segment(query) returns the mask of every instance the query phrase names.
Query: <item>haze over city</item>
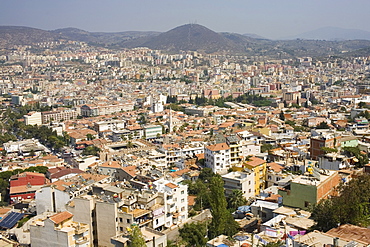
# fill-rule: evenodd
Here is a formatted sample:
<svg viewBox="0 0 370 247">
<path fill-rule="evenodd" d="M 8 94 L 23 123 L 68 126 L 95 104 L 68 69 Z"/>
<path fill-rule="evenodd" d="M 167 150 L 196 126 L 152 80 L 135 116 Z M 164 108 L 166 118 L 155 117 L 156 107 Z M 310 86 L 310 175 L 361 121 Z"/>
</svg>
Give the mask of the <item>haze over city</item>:
<svg viewBox="0 0 370 247">
<path fill-rule="evenodd" d="M 367 12 L 370 7 L 370 1 L 364 0 L 347 1 L 343 0 L 332 0 L 322 1 L 318 0 L 306 1 L 287 0 L 283 1 L 268 0 L 264 1 L 245 1 L 237 0 L 223 1 L 219 0 L 209 1 L 174 1 L 169 0 L 153 1 L 149 0 L 135 1 L 131 0 L 125 1 L 114 0 L 106 1 L 91 0 L 87 1 L 48 1 L 44 0 L 28 1 L 16 0 L 12 1 L 0 0 L 0 25 L 26 26 L 49 30 L 68 27 L 74 27 L 93 32 L 150 31 L 158 31 L 162 32 L 187 23 L 198 23 L 218 32 L 254 33 L 267 38 L 275 39 L 287 37 L 328 26 L 369 31 L 368 25 L 370 18 Z"/>
</svg>

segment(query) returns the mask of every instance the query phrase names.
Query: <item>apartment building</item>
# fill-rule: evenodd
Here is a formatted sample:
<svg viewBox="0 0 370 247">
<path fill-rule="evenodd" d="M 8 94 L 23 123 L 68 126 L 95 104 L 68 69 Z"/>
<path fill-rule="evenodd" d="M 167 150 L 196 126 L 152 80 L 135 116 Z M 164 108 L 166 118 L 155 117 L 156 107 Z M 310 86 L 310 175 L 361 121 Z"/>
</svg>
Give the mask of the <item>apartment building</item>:
<svg viewBox="0 0 370 247">
<path fill-rule="evenodd" d="M 320 201 L 335 193 L 335 189 L 339 184 L 341 180 L 337 171 L 324 170 L 320 170 L 312 167 L 311 171 L 312 175 L 308 176 L 304 175 L 299 176 L 293 179 L 286 187 L 279 189 L 279 193 L 283 198 L 283 202 L 284 206 L 294 207 L 298 207 L 303 209 L 307 209 L 310 205 L 314 205 Z"/>
<path fill-rule="evenodd" d="M 204 148 L 205 158 L 205 166 L 211 168 L 214 173 L 218 173 L 223 174 L 227 173 L 228 169 L 231 168 L 230 149 L 226 142 L 207 146 Z"/>
<path fill-rule="evenodd" d="M 94 105 L 90 104 L 86 104 L 81 106 L 81 115 L 87 117 L 105 115 L 111 114 L 116 112 L 132 110 L 134 109 L 134 104 L 132 103 L 123 103 L 121 104 L 110 105 L 106 104 L 96 104 Z"/>
<path fill-rule="evenodd" d="M 248 160 L 243 163 L 243 167 L 248 169 L 254 173 L 255 181 L 254 183 L 255 187 L 255 195 L 259 195 L 262 190 L 265 189 L 266 183 L 266 176 L 267 170 L 266 161 L 257 157 L 250 157 Z"/>
<path fill-rule="evenodd" d="M 26 115 L 24 115 L 24 121 L 26 125 L 42 125 L 42 113 L 40 112 L 30 112 Z"/>
<path fill-rule="evenodd" d="M 76 119 L 78 115 L 78 113 L 77 111 L 72 109 L 67 108 L 65 109 L 57 109 L 53 111 L 42 112 L 41 114 L 42 116 L 42 122 L 43 124 L 47 124 L 53 122 L 57 122 L 66 121 L 74 119 Z"/>
<path fill-rule="evenodd" d="M 74 221 L 73 220 L 73 214 L 67 211 L 64 211 L 59 213 L 51 215 L 49 218 L 46 213 L 44 218 L 33 221 L 30 225 L 30 237 L 31 245 L 34 247 L 87 247 L 91 246 L 90 239 L 90 230 L 89 225 Z"/>
<path fill-rule="evenodd" d="M 255 177 L 254 179 L 255 174 L 252 172 L 246 173 L 248 172 L 239 172 L 235 171 L 237 172 L 231 172 L 222 176 L 222 178 L 224 182 L 225 195 L 228 196 L 232 194 L 233 190 L 238 190 L 242 191 L 244 198 L 248 199 L 255 196 L 255 187 L 254 183 Z"/>
</svg>

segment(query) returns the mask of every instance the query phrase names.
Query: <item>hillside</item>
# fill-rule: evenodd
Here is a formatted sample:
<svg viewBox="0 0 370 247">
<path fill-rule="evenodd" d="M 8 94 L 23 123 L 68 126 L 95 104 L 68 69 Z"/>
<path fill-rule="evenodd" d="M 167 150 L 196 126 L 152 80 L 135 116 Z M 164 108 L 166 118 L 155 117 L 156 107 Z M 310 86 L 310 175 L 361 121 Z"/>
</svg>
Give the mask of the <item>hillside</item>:
<svg viewBox="0 0 370 247">
<path fill-rule="evenodd" d="M 365 55 L 369 54 L 370 40 L 355 40 L 335 41 L 313 40 L 298 39 L 292 40 L 271 40 L 252 37 L 235 33 L 217 33 L 203 26 L 196 24 L 187 24 L 175 28 L 164 33 L 131 31 L 111 33 L 97 32 L 90 32 L 74 28 L 67 28 L 50 31 L 26 27 L 0 26 L 0 49 L 5 48 L 9 48 L 15 45 L 30 45 L 37 43 L 48 41 L 67 40 L 87 42 L 90 45 L 102 46 L 115 49 L 142 47 L 147 47 L 153 49 L 157 49 L 169 52 L 190 51 L 196 51 L 209 53 L 228 54 L 240 54 L 257 59 L 280 59 L 309 56 L 314 57 L 321 57 L 329 55 L 346 56 L 353 54 L 359 55 L 363 54 Z"/>
<path fill-rule="evenodd" d="M 224 36 L 198 24 L 187 24 L 175 28 L 171 30 L 152 37 L 147 41 L 140 45 L 145 46 L 153 49 L 157 49 L 171 51 L 188 50 L 199 51 L 203 51 L 207 53 L 222 52 L 245 52 L 244 43 L 235 42 L 232 40 L 225 37 Z"/>
<path fill-rule="evenodd" d="M 17 26 L 0 26 L 0 47 L 2 48 L 7 47 L 13 45 L 28 45 L 28 44 L 44 42 L 55 41 L 61 38 L 59 35 L 51 32 L 39 29 L 27 27 Z"/>
<path fill-rule="evenodd" d="M 303 33 L 293 36 L 284 38 L 287 39 L 296 39 L 317 40 L 337 41 L 340 40 L 370 40 L 370 32 L 358 29 L 349 29 L 334 27 L 325 27 Z"/>
<path fill-rule="evenodd" d="M 142 31 L 136 31 L 114 32 L 90 32 L 75 28 L 62 28 L 64 29 L 59 29 L 52 31 L 52 32 L 57 34 L 68 39 L 73 40 L 82 41 L 90 44 L 101 45 L 114 45 L 118 43 L 121 43 L 128 40 L 136 39 L 142 37 L 150 36 L 159 34 L 159 32 L 150 31 L 146 32 Z"/>
</svg>

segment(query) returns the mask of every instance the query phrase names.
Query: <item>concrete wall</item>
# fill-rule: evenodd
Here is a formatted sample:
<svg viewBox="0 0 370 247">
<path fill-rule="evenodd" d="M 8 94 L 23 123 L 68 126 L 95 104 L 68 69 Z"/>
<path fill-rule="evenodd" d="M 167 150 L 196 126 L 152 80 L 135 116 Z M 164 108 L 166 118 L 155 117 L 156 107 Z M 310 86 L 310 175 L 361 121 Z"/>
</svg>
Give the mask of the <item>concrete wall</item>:
<svg viewBox="0 0 370 247">
<path fill-rule="evenodd" d="M 86 224 L 88 224 L 90 228 L 90 243 L 93 243 L 96 238 L 97 234 L 97 230 L 96 225 L 94 221 L 94 216 L 93 218 L 94 213 L 95 203 L 93 198 L 88 199 L 82 198 L 73 198 L 74 206 L 67 209 L 70 212 L 74 215 L 73 217 L 74 221 Z"/>
<path fill-rule="evenodd" d="M 47 211 L 54 212 L 58 212 L 67 210 L 66 209 L 66 204 L 70 199 L 70 197 L 68 193 L 49 187 L 43 187 L 43 188 L 37 191 L 36 192 L 36 206 L 37 214 L 40 214 Z M 53 195 L 54 192 L 54 197 Z"/>
<path fill-rule="evenodd" d="M 97 229 L 97 233 L 98 245 L 101 246 L 113 246 L 113 244 L 111 244 L 111 237 L 114 237 L 117 233 L 117 223 L 116 221 L 117 217 L 116 213 L 117 211 L 116 207 L 117 207 L 115 203 L 97 202 L 96 205 L 96 211 Z"/>
<path fill-rule="evenodd" d="M 68 235 L 66 232 L 56 231 L 54 229 L 54 223 L 50 220 L 48 219 L 44 221 L 44 226 L 30 226 L 30 230 L 31 246 L 34 247 L 68 247 Z"/>
<path fill-rule="evenodd" d="M 306 210 L 307 206 L 305 203 L 306 201 L 312 205 L 316 203 L 317 201 L 317 196 L 316 187 L 315 185 L 311 185 L 295 183 L 291 183 L 290 187 L 291 185 L 290 191 L 285 191 L 279 190 L 279 194 L 282 195 L 283 199 L 283 206 L 298 207 Z"/>
</svg>

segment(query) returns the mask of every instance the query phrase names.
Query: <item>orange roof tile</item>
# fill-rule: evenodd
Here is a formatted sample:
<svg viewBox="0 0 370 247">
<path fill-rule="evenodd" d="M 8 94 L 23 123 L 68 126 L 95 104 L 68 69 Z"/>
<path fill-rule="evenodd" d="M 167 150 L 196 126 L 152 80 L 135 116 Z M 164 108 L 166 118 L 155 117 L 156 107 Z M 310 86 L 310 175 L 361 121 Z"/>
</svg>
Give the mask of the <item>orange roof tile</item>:
<svg viewBox="0 0 370 247">
<path fill-rule="evenodd" d="M 168 183 L 164 185 L 172 189 L 179 187 L 178 186 L 172 183 Z"/>
<path fill-rule="evenodd" d="M 260 165 L 266 163 L 266 161 L 260 158 L 256 157 L 254 157 L 254 156 L 250 158 L 250 161 L 245 162 L 250 166 L 255 167 Z"/>
<path fill-rule="evenodd" d="M 63 212 L 58 213 L 50 217 L 49 219 L 55 223 L 56 224 L 58 224 L 66 220 L 71 218 L 72 216 L 73 218 L 73 214 L 67 211 L 63 211 Z"/>
<path fill-rule="evenodd" d="M 208 149 L 212 151 L 216 151 L 225 150 L 229 149 L 229 145 L 228 147 L 227 143 L 219 143 L 217 144 L 212 145 L 205 147 Z"/>
</svg>

